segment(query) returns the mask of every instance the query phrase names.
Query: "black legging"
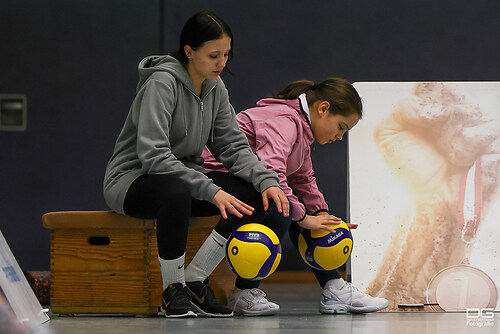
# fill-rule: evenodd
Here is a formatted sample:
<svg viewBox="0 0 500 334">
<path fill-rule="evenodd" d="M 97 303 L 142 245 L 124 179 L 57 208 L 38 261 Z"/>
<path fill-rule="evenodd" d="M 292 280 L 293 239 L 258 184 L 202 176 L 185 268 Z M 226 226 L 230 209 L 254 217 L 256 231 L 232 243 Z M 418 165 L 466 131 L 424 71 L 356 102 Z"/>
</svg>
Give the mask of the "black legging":
<svg viewBox="0 0 500 334">
<path fill-rule="evenodd" d="M 130 216 L 143 219 L 157 219 L 157 237 L 159 256 L 167 260 L 179 258 L 185 252 L 187 239 L 190 216 L 200 217 L 220 214 L 219 208 L 212 203 L 192 198 L 189 185 L 176 177 L 168 175 L 156 174 L 158 175 L 142 175 L 133 182 L 126 195 L 124 203 L 124 213 Z M 235 229 L 249 222 L 259 222 L 271 228 L 281 240 L 284 236 L 289 226 L 290 219 L 276 219 L 276 217 L 284 218 L 278 211 L 272 199 L 269 200 L 269 207 L 268 211 L 263 211 L 262 197 L 260 193 L 256 191 L 252 184 L 227 172 L 217 172 L 213 171 L 206 174 L 217 185 L 225 191 L 256 209 L 251 216 L 244 215 L 241 219 L 229 213 L 227 220 L 221 219 L 215 227 L 216 232 L 227 239 Z"/>
<path fill-rule="evenodd" d="M 157 237 L 159 254 L 162 259 L 174 259 L 179 257 L 185 252 L 190 216 L 200 217 L 220 214 L 219 210 L 212 202 L 198 200 L 191 197 L 188 185 L 177 178 L 167 175 L 142 175 L 133 182 L 127 193 L 124 204 L 124 212 L 130 216 L 143 219 L 157 219 Z M 268 201 L 270 205 L 268 211 L 263 211 L 261 194 L 257 192 L 251 184 L 227 172 L 208 172 L 207 176 L 225 191 L 255 208 L 254 213 L 250 216 L 245 215 L 241 219 L 228 213 L 228 220 L 221 219 L 215 228 L 218 233 L 227 239 L 235 229 L 248 222 L 259 222 L 271 228 L 281 241 L 289 228 L 290 237 L 298 252 L 298 237 L 301 227 L 295 223 L 291 223 L 292 207 L 290 206 L 290 217 L 284 217 L 278 212 L 273 200 Z M 309 267 L 323 288 L 328 280 L 341 277 L 339 270 L 321 271 Z M 251 281 L 237 277 L 236 286 L 241 289 L 259 287 L 260 281 Z"/>
</svg>

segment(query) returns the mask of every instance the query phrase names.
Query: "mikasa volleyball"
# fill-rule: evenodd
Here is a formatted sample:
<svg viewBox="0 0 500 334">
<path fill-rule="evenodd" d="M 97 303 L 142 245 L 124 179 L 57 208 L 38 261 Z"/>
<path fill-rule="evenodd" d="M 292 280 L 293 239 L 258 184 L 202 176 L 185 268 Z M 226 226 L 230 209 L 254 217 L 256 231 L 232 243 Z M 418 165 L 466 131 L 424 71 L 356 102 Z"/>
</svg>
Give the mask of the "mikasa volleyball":
<svg viewBox="0 0 500 334">
<path fill-rule="evenodd" d="M 353 242 L 351 233 L 346 223 L 343 222 L 338 225 L 331 225 L 330 227 L 335 230 L 335 234 L 325 230 L 313 230 L 303 229 L 299 235 L 298 245 L 301 256 L 308 265 L 319 270 L 330 270 L 338 268 L 345 263 L 351 254 Z"/>
</svg>

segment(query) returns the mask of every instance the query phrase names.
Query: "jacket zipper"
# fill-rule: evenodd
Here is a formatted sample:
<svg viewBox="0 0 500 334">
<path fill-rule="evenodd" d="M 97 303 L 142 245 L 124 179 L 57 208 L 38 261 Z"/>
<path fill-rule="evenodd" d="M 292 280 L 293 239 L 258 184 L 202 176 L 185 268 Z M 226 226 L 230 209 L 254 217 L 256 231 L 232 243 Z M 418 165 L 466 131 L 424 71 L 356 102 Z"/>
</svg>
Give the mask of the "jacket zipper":
<svg viewBox="0 0 500 334">
<path fill-rule="evenodd" d="M 200 140 L 200 146 L 202 141 L 203 128 L 203 124 L 204 114 L 203 116 L 204 109 L 204 105 L 202 100 L 200 98 L 200 102 L 201 118 L 201 123 Z"/>
</svg>

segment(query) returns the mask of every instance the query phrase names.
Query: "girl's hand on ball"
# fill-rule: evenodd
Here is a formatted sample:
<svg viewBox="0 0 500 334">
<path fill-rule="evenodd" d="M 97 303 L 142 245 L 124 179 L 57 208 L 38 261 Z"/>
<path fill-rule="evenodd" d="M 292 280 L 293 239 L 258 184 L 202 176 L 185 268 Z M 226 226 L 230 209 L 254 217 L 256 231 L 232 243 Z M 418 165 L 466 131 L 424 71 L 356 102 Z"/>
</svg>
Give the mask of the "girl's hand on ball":
<svg viewBox="0 0 500 334">
<path fill-rule="evenodd" d="M 226 192 L 220 189 L 215 195 L 212 201 L 219 209 L 223 218 L 227 220 L 227 212 L 231 213 L 239 218 L 243 218 L 243 214 L 250 215 L 254 212 L 254 208 Z"/>
<path fill-rule="evenodd" d="M 350 230 L 355 229 L 357 229 L 358 225 L 359 224 L 355 224 L 347 223 L 346 224 Z M 321 211 L 315 214 L 316 216 L 323 215 L 329 215 L 329 213 L 324 211 Z M 338 219 L 335 224 L 340 224 L 340 222 L 342 222 L 341 218 L 334 217 Z M 339 220 L 341 221 L 338 221 Z"/>
<path fill-rule="evenodd" d="M 335 234 L 335 230 L 330 227 L 330 225 L 338 225 L 342 222 L 341 218 L 336 217 L 325 213 L 320 215 L 312 216 L 308 215 L 302 220 L 297 222 L 301 227 L 312 230 L 322 230 L 320 229 L 326 230 Z"/>
</svg>

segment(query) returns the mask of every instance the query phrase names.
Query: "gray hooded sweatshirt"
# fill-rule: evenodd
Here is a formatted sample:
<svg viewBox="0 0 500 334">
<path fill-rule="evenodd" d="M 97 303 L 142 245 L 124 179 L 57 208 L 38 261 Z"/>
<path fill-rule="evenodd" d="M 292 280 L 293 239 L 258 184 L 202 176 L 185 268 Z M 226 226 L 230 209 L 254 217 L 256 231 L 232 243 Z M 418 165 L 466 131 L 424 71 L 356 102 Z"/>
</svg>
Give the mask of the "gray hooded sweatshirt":
<svg viewBox="0 0 500 334">
<path fill-rule="evenodd" d="M 193 84 L 186 69 L 179 61 L 170 56 L 150 56 L 142 60 L 139 65 L 139 80 L 136 97 L 133 102 L 123 128 L 116 142 L 112 156 L 107 165 L 104 181 L 104 196 L 107 204 L 113 211 L 124 213 L 123 205 L 126 194 L 133 181 L 142 174 L 171 174 L 190 184 L 191 196 L 197 199 L 211 201 L 220 188 L 209 178 L 205 175 L 206 170 L 200 166 L 203 162 L 201 155 L 206 144 L 215 158 L 222 162 L 231 173 L 252 183 L 257 191 L 261 192 L 270 187 L 279 185 L 277 175 L 271 171 L 254 155 L 249 146 L 245 135 L 239 130 L 234 110 L 229 101 L 227 89 L 220 77 L 215 80 L 204 80 L 201 97 L 196 94 Z"/>
</svg>

